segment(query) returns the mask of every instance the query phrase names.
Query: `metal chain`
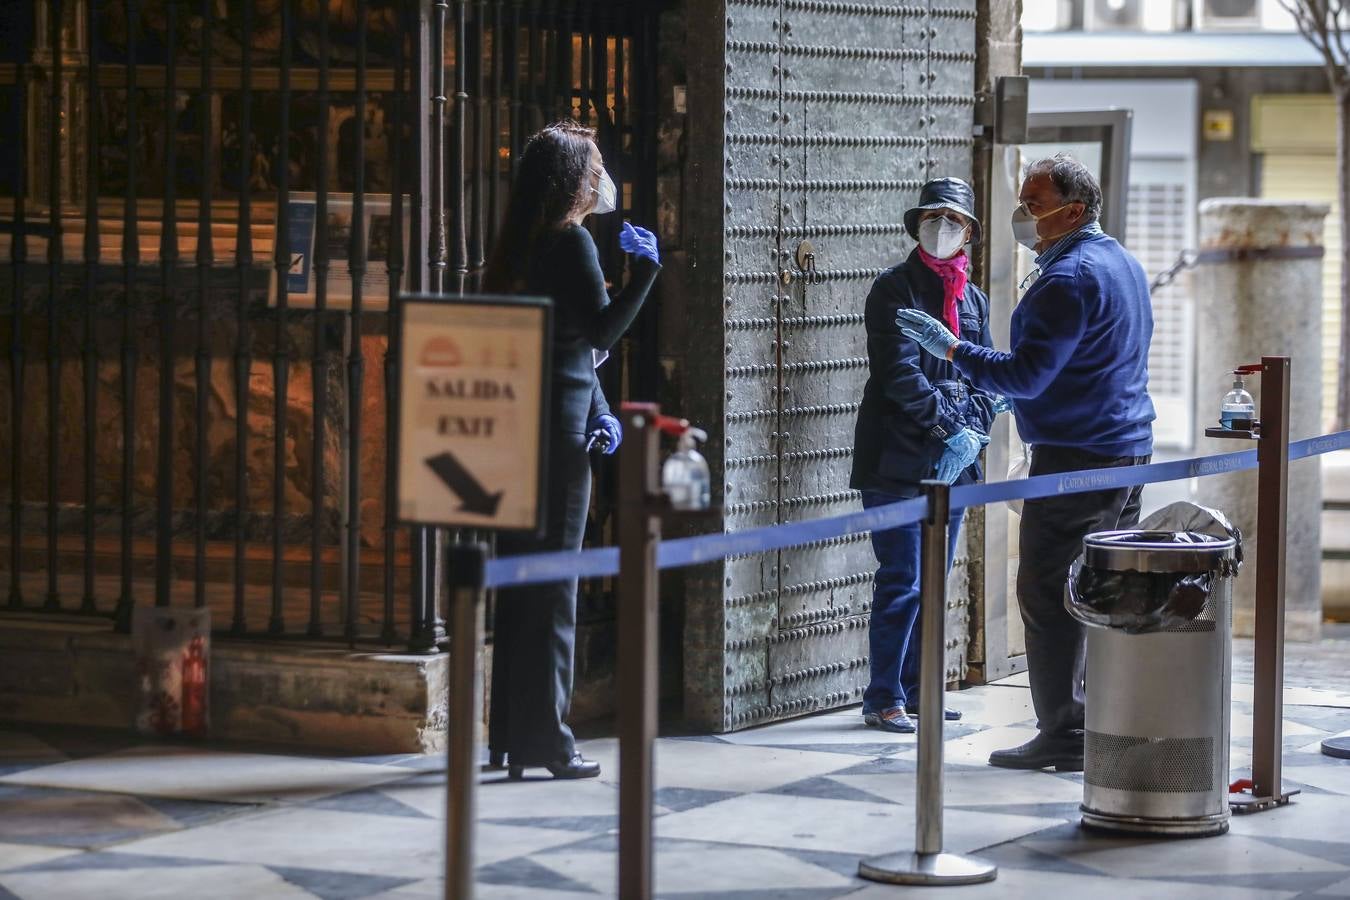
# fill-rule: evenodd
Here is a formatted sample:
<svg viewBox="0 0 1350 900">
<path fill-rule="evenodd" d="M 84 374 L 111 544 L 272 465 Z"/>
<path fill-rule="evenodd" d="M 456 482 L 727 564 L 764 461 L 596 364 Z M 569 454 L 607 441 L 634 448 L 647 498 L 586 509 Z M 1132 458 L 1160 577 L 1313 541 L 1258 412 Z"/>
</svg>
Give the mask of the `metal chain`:
<svg viewBox="0 0 1350 900">
<path fill-rule="evenodd" d="M 1154 277 L 1150 284 L 1150 294 L 1155 293 L 1160 289 L 1171 284 L 1182 271 L 1193 267 L 1197 264 L 1198 254 L 1195 250 L 1183 250 L 1171 266 Z"/>
</svg>

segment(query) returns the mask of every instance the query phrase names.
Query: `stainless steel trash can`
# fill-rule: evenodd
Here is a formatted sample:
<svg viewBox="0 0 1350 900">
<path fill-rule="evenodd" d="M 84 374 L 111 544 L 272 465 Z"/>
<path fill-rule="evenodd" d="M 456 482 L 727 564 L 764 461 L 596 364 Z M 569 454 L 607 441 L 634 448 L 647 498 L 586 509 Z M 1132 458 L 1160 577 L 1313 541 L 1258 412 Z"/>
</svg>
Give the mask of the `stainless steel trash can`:
<svg viewBox="0 0 1350 900">
<path fill-rule="evenodd" d="M 1191 592 L 1185 619 L 1169 614 L 1164 623 L 1135 634 L 1118 627 L 1088 627 L 1086 687 L 1086 733 L 1082 822 L 1086 826 L 1126 832 L 1194 836 L 1221 834 L 1228 830 L 1231 657 L 1231 587 L 1236 568 L 1234 539 L 1187 533 L 1185 543 L 1173 542 L 1171 533 L 1128 531 L 1097 533 L 1086 537 L 1082 566 L 1094 568 L 1099 584 L 1128 583 L 1136 592 L 1161 591 L 1184 580 Z M 1196 592 L 1197 582 L 1209 589 L 1206 596 Z"/>
</svg>

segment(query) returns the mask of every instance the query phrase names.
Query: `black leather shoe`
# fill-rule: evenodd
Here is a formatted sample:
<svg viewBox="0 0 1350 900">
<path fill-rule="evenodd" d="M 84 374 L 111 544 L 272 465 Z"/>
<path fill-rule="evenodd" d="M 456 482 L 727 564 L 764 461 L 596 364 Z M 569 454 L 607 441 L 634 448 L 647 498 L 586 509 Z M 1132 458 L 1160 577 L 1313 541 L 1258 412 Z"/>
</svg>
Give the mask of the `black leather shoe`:
<svg viewBox="0 0 1350 900">
<path fill-rule="evenodd" d="M 944 721 L 959 721 L 962 717 L 962 712 L 956 709 L 944 707 L 943 714 Z M 905 709 L 908 715 L 915 718 L 919 717 L 919 710 L 917 705 L 907 705 Z"/>
<path fill-rule="evenodd" d="M 1056 738 L 1039 734 L 1025 744 L 1014 748 L 994 751 L 989 758 L 989 765 L 1003 768 L 1032 770 L 1050 768 L 1063 772 L 1078 772 L 1084 769 L 1084 746 L 1082 741 L 1070 738 Z"/>
<path fill-rule="evenodd" d="M 564 762 L 556 763 L 549 763 L 543 765 L 555 779 L 576 779 L 596 777 L 600 775 L 600 764 L 595 761 L 587 760 L 578 752 L 574 752 L 570 759 Z M 509 765 L 508 776 L 513 780 L 521 780 L 524 776 L 525 765 Z"/>
<path fill-rule="evenodd" d="M 501 769 L 506 767 L 506 753 L 503 751 L 490 751 L 487 767 L 494 770 Z"/>
</svg>

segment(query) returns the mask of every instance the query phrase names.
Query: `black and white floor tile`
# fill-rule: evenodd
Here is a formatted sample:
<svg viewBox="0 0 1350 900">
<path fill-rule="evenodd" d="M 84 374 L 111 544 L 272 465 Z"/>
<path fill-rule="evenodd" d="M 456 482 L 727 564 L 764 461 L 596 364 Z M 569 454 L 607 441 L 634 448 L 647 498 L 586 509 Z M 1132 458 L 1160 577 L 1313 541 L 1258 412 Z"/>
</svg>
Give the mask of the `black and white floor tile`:
<svg viewBox="0 0 1350 900">
<path fill-rule="evenodd" d="M 340 758 L 138 741 L 125 733 L 0 726 L 0 900 L 63 898 L 288 898 L 417 900 L 442 896 L 445 783 L 439 760 L 409 756 Z M 984 763 L 990 751 L 1029 738 L 1035 727 L 1023 679 L 951 695 L 965 718 L 944 731 L 945 844 L 951 851 L 980 854 L 1001 867 L 994 884 L 935 890 L 943 897 L 1042 898 L 1058 894 L 1080 898 L 1306 898 L 1350 897 L 1350 764 L 1319 753 L 1322 738 L 1350 732 L 1350 693 L 1296 686 L 1285 693 L 1285 780 L 1303 791 L 1287 809 L 1233 819 L 1229 835 L 1194 841 L 1100 836 L 1078 828 L 1082 775 L 993 770 Z M 657 751 L 657 890 L 663 898 L 892 898 L 922 891 L 870 884 L 855 877 L 859 857 L 912 848 L 915 817 L 916 739 L 865 728 L 856 707 L 718 737 L 661 739 Z M 605 767 L 602 778 L 583 782 L 508 781 L 503 773 L 485 772 L 478 794 L 478 898 L 540 900 L 615 896 L 618 744 L 599 738 L 581 748 Z M 1251 690 L 1234 686 L 1232 763 L 1235 777 L 1251 762 Z"/>
</svg>

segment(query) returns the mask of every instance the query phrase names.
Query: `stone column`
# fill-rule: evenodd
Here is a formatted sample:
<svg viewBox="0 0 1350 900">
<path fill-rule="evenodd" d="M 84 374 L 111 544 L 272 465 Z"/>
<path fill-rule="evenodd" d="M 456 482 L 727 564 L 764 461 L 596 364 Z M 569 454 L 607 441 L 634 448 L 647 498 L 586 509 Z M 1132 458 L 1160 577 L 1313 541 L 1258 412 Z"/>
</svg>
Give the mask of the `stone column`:
<svg viewBox="0 0 1350 900">
<path fill-rule="evenodd" d="M 1018 24 L 1022 5 L 1016 0 L 987 0 L 976 5 L 976 75 L 977 107 L 989 110 L 977 119 L 983 127 L 975 142 L 972 175 L 978 213 L 984 225 L 982 243 L 973 247 L 975 281 L 986 291 L 990 301 L 990 321 L 995 347 L 1008 348 L 1010 315 L 1017 302 L 1015 264 L 1017 247 L 1008 224 L 1019 189 L 1020 152 L 1018 146 L 996 142 L 992 116 L 999 77 L 1021 75 L 1022 33 Z M 1012 674 L 1010 658 L 1025 651 L 1010 644 L 1009 621 L 1020 622 L 1010 576 L 1009 532 L 1018 528 L 1005 503 L 967 509 L 962 550 L 958 551 L 957 565 L 969 566 L 966 579 L 955 569 L 948 590 L 960 588 L 969 595 L 969 626 L 948 618 L 947 639 L 965 638 L 967 651 L 965 680 L 978 685 Z M 1009 470 L 1012 426 L 1010 414 L 996 418 L 984 459 L 987 481 L 1004 480 Z"/>
<path fill-rule="evenodd" d="M 1234 366 L 1259 362 L 1263 355 L 1288 355 L 1291 359 L 1291 441 L 1317 435 L 1320 426 L 1321 388 L 1320 328 L 1322 289 L 1321 258 L 1281 256 L 1262 252 L 1270 248 L 1321 247 L 1327 204 L 1218 198 L 1200 203 L 1201 251 L 1245 251 L 1251 255 L 1206 263 L 1197 268 L 1196 286 L 1198 335 L 1196 358 L 1196 450 L 1203 455 L 1246 449 L 1252 445 L 1234 440 L 1205 438 L 1204 429 L 1218 423 L 1220 399 L 1230 388 Z M 1320 635 L 1321 610 L 1321 486 L 1316 460 L 1290 463 L 1286 568 L 1286 636 L 1291 640 L 1316 640 Z M 1255 470 L 1197 479 L 1197 501 L 1226 512 L 1243 533 L 1246 564 L 1234 587 L 1234 634 L 1252 635 L 1254 618 L 1257 492 Z M 1260 410 L 1260 377 L 1252 377 L 1246 383 Z"/>
</svg>

